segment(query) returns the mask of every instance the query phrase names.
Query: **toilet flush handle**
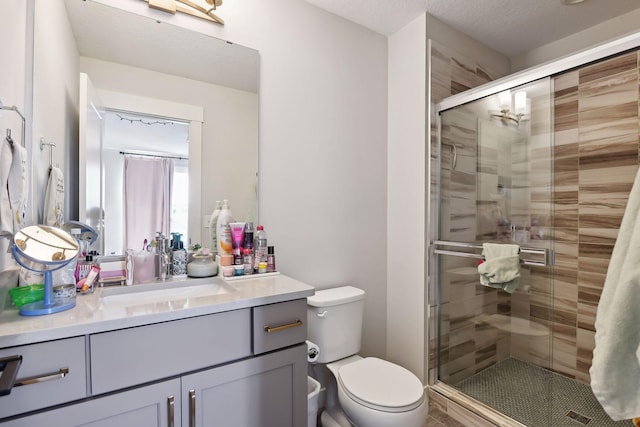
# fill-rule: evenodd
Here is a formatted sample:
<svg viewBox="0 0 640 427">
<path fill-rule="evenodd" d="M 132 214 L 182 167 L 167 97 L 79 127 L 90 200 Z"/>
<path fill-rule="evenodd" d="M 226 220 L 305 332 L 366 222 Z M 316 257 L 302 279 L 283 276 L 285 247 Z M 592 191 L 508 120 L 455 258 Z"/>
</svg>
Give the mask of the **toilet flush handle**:
<svg viewBox="0 0 640 427">
<path fill-rule="evenodd" d="M 326 310 L 320 313 L 317 313 L 317 316 L 320 317 L 325 317 L 328 313 L 328 311 Z"/>
</svg>

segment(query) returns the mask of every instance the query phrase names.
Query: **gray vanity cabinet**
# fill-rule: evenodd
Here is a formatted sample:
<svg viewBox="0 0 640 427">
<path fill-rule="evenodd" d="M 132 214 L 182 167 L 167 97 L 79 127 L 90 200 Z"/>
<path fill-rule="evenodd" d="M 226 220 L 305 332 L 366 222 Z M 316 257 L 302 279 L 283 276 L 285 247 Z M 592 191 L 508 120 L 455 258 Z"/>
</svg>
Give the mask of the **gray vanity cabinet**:
<svg viewBox="0 0 640 427">
<path fill-rule="evenodd" d="M 306 344 L 298 346 L 182 377 L 182 426 L 230 427 L 287 427 L 306 426 L 306 388 Z"/>
<path fill-rule="evenodd" d="M 0 411 L 0 418 L 56 404 L 65 405 L 0 423 L 4 427 L 75 426 L 106 427 L 110 426 L 161 427 L 297 427 L 306 425 L 307 410 L 306 353 L 306 299 L 284 302 L 93 334 L 66 340 L 27 345 L 22 351 L 28 355 L 30 350 L 53 349 L 52 345 L 63 346 L 56 352 L 64 355 L 63 361 L 78 359 L 83 365 L 70 367 L 80 381 L 74 389 L 78 394 L 70 394 L 72 389 L 47 389 L 55 394 L 38 395 L 38 404 L 9 413 Z M 56 387 L 73 384 L 67 375 L 66 381 L 51 381 L 49 386 Z M 89 376 L 84 376 L 85 340 L 86 344 Z M 14 389 L 15 397 L 30 403 L 30 395 L 20 395 Z M 40 352 L 40 359 L 47 360 L 47 355 Z M 55 366 L 63 362 L 55 359 Z"/>
<path fill-rule="evenodd" d="M 1 424 L 8 427 L 41 427 L 56 426 L 65 427 L 69 426 L 82 427 L 167 427 L 180 426 L 180 379 L 174 379 L 155 384 L 141 387 L 95 399 L 78 403 L 20 418 Z"/>
</svg>

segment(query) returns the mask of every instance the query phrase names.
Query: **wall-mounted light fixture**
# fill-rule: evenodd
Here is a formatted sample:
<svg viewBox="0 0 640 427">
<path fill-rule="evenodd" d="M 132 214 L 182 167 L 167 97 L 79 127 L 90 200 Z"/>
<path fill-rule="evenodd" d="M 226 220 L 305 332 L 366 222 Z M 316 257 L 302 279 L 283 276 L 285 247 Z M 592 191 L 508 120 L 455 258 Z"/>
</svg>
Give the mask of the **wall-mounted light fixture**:
<svg viewBox="0 0 640 427">
<path fill-rule="evenodd" d="M 149 3 L 149 7 L 169 13 L 174 14 L 177 12 L 185 13 L 199 18 L 208 20 L 219 24 L 224 25 L 224 20 L 212 12 L 222 5 L 223 0 L 143 0 Z"/>
<path fill-rule="evenodd" d="M 524 120 L 526 119 L 527 109 L 527 96 L 525 91 L 519 91 L 514 94 L 513 99 L 510 90 L 508 90 L 498 93 L 498 98 L 499 112 L 490 112 L 491 117 L 495 117 L 500 119 L 505 122 L 511 122 L 518 125 Z M 514 106 L 514 102 L 515 100 L 515 109 Z"/>
</svg>

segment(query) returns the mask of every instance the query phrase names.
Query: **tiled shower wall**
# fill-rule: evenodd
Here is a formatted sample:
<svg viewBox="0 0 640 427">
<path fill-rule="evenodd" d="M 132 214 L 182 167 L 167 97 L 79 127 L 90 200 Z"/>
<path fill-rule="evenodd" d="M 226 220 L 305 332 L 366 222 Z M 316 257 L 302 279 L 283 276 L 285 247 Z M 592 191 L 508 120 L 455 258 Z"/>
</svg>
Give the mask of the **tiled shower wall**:
<svg viewBox="0 0 640 427">
<path fill-rule="evenodd" d="M 638 52 L 633 52 L 559 75 L 555 79 L 554 121 L 555 153 L 555 189 L 554 193 L 556 261 L 554 283 L 554 370 L 588 384 L 594 341 L 594 327 L 595 315 L 610 258 L 627 201 L 638 166 L 639 136 L 640 122 L 638 113 L 639 91 Z"/>
<path fill-rule="evenodd" d="M 530 226 L 534 223 L 555 239 L 556 263 L 552 274 L 544 268 L 526 269 L 525 278 L 529 285 L 510 297 L 504 293 L 475 286 L 476 278 L 468 274 L 444 274 L 441 294 L 443 323 L 440 332 L 442 374 L 450 376 L 450 382 L 455 382 L 510 355 L 542 365 L 588 384 L 593 342 L 595 312 L 618 229 L 638 165 L 640 119 L 638 115 L 639 85 L 638 74 L 638 53 L 634 52 L 568 72 L 553 78 L 554 190 L 551 195 L 542 177 L 548 176 L 549 155 L 547 146 L 535 137 L 545 131 L 533 128 L 528 155 L 531 159 L 529 168 Z M 471 143 L 478 129 L 463 118 L 465 113 L 463 108 L 453 127 L 466 136 L 462 140 L 463 149 L 457 153 L 462 162 L 455 172 L 449 169 L 446 146 L 443 153 L 442 192 L 448 195 L 442 212 L 452 212 L 444 220 L 449 240 L 474 241 L 478 232 L 478 223 L 468 218 L 474 216 L 478 202 L 474 184 L 478 173 L 473 159 L 477 149 Z M 487 328 L 475 320 L 478 314 L 510 314 L 548 326 L 551 331 L 551 347 L 543 342 L 537 345 L 526 337 L 507 334 Z M 453 83 L 462 70 L 454 70 L 457 64 L 465 63 L 464 72 L 471 73 L 473 67 L 432 43 L 432 98 L 434 102 L 458 91 L 461 83 Z M 436 283 L 430 280 L 430 379 L 436 375 Z M 443 260 L 442 269 L 461 273 L 470 266 L 462 260 Z M 438 195 L 439 178 L 437 168 L 431 168 L 432 195 Z M 432 132 L 432 160 L 437 157 L 437 134 Z M 553 225 L 543 214 L 549 210 L 550 202 L 554 212 Z M 488 78 L 489 72 L 476 73 L 476 79 Z"/>
</svg>

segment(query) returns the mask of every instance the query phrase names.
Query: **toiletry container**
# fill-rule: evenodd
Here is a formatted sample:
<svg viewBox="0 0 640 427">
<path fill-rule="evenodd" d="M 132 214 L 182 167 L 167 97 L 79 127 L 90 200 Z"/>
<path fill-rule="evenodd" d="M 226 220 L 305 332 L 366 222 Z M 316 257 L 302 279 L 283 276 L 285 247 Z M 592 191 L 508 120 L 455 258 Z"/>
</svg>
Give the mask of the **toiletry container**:
<svg viewBox="0 0 640 427">
<path fill-rule="evenodd" d="M 276 270 L 276 265 L 274 247 L 272 246 L 268 246 L 267 255 L 267 272 L 275 272 Z"/>
<path fill-rule="evenodd" d="M 181 239 L 182 233 L 172 233 L 173 238 L 172 255 L 171 257 L 172 261 L 172 271 L 173 277 L 185 277 L 187 274 L 187 252 Z"/>
<path fill-rule="evenodd" d="M 209 225 L 209 238 L 210 236 L 209 246 L 214 255 L 218 252 L 217 235 L 217 222 L 222 208 L 222 204 L 220 201 L 216 201 L 216 206 L 210 218 Z"/>
<path fill-rule="evenodd" d="M 210 253 L 205 255 L 199 254 L 193 254 L 192 261 L 188 263 L 187 268 L 187 275 L 190 277 L 194 277 L 198 278 L 215 276 L 218 271 L 218 267 L 214 259 L 213 254 Z"/>
<path fill-rule="evenodd" d="M 262 225 L 258 225 L 254 240 L 254 269 L 257 273 L 261 262 L 267 262 L 267 234 Z"/>
<path fill-rule="evenodd" d="M 243 249 L 251 249 L 251 250 L 253 254 L 254 244 L 254 233 L 253 224 L 252 222 L 248 222 L 245 224 L 244 235 Z"/>
<path fill-rule="evenodd" d="M 229 205 L 228 200 L 224 200 L 216 225 L 217 249 L 219 255 L 232 254 L 232 238 L 229 223 L 234 221 Z"/>
<path fill-rule="evenodd" d="M 349 286 L 316 291 L 315 295 L 307 298 L 308 307 L 307 312 L 308 339 L 318 345 L 320 352 L 316 362 L 327 368 L 327 380 L 325 385 L 327 393 L 325 411 L 321 414 L 322 425 L 345 426 L 353 425 L 372 427 L 423 427 L 428 416 L 428 403 L 422 382 L 412 373 L 403 367 L 375 357 L 361 357 L 356 354 L 360 350 L 365 294 L 361 289 Z"/>
</svg>

